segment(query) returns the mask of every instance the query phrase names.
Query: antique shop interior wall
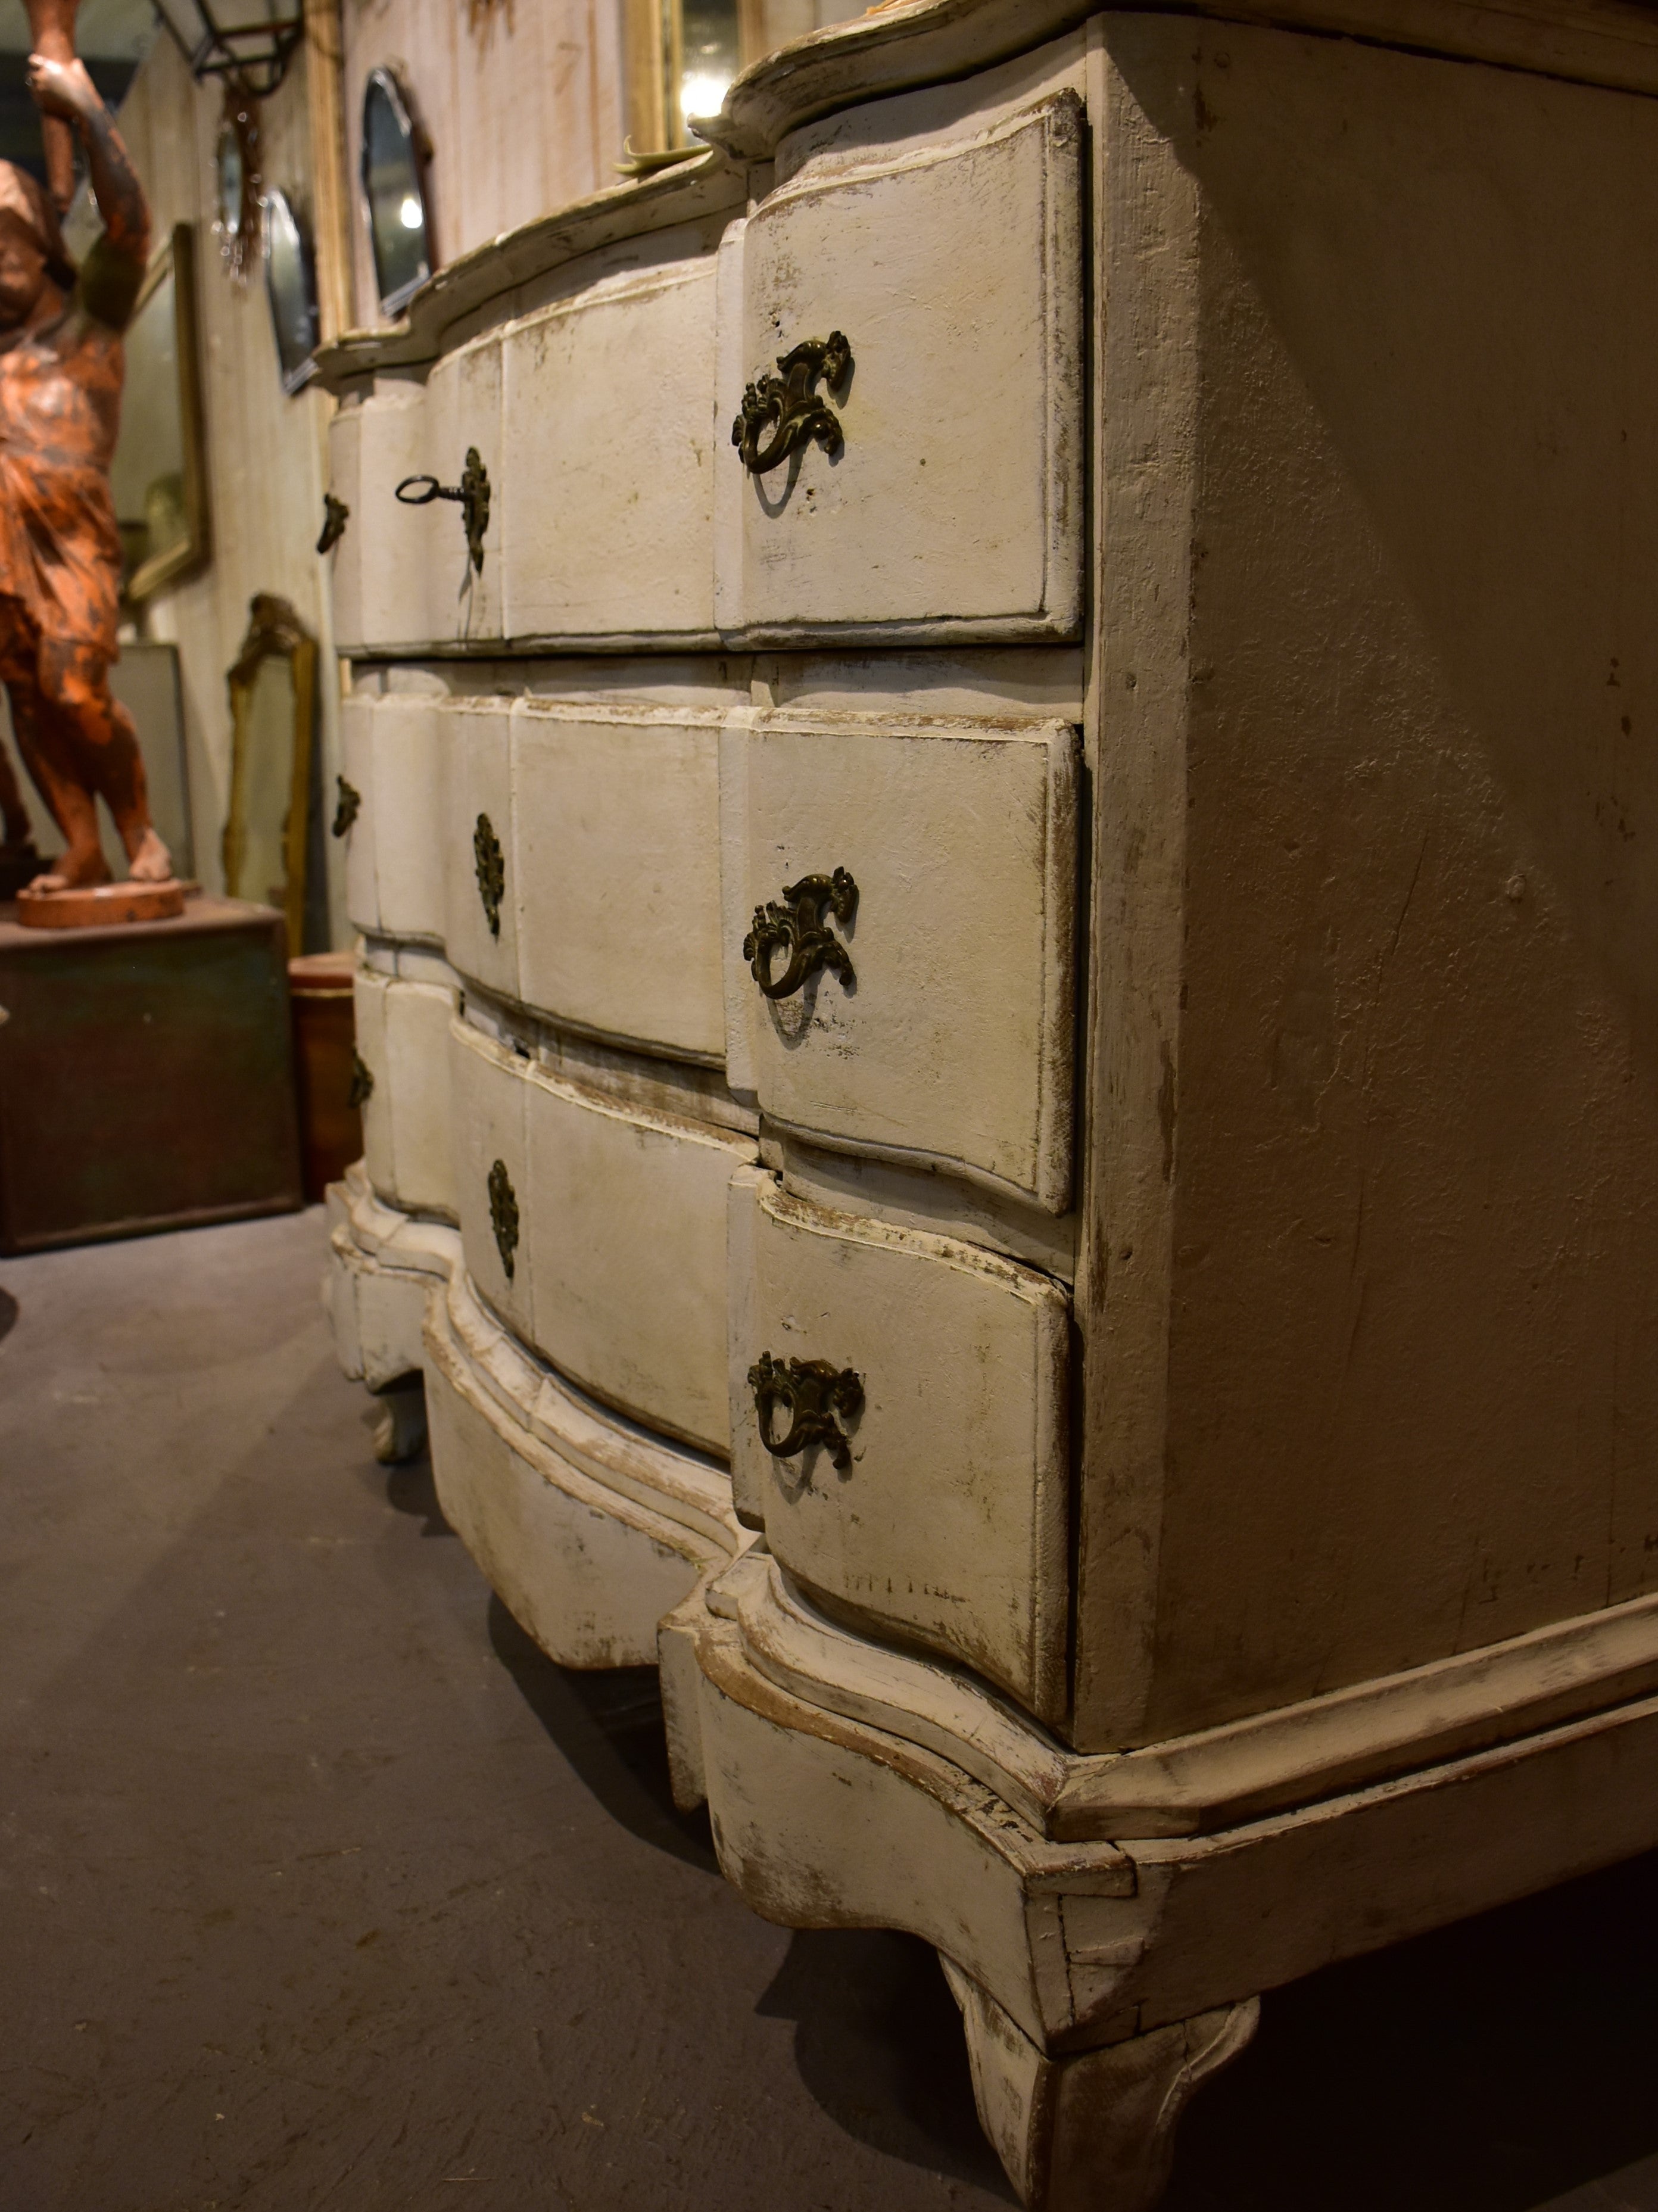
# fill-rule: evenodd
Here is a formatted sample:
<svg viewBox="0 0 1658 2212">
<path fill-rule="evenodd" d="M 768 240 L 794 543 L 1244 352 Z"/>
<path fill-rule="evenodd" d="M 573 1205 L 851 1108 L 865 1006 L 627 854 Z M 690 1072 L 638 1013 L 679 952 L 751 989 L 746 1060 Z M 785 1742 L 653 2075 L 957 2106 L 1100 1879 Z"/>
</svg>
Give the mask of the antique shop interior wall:
<svg viewBox="0 0 1658 2212">
<path fill-rule="evenodd" d="M 428 189 L 437 262 L 446 263 L 514 227 L 615 182 L 624 134 L 619 0 L 344 0 L 343 30 L 347 190 L 354 214 L 359 206 L 361 108 L 366 79 L 376 66 L 395 73 L 431 143 Z M 366 327 L 386 320 L 379 310 L 366 226 L 351 222 L 355 324 Z"/>
</svg>

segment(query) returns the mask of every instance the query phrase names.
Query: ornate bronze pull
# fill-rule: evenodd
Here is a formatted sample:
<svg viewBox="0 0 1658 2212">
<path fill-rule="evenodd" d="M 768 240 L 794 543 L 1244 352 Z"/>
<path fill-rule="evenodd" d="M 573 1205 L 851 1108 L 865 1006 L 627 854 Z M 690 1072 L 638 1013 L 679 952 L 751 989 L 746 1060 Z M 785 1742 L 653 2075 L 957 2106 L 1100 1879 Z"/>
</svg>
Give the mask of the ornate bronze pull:
<svg viewBox="0 0 1658 2212">
<path fill-rule="evenodd" d="M 820 375 L 833 390 L 842 386 L 853 364 L 848 341 L 841 331 L 833 331 L 827 341 L 807 340 L 776 359 L 780 374 L 766 373 L 747 386 L 731 434 L 746 467 L 756 476 L 769 471 L 815 437 L 832 456 L 844 442 L 839 417 L 811 388 Z M 769 426 L 774 433 L 763 447 L 760 441 Z"/>
<path fill-rule="evenodd" d="M 852 1419 L 861 1411 L 865 1399 L 860 1377 L 852 1369 L 835 1370 L 829 1361 L 790 1359 L 786 1364 L 765 1351 L 747 1375 L 753 1395 L 761 1442 L 769 1455 L 788 1459 L 817 1443 L 824 1447 L 836 1470 L 846 1471 L 850 1464 L 849 1443 L 834 1416 Z M 778 1402 L 787 1407 L 790 1425 L 780 1439 L 773 1434 L 771 1407 Z"/>
<path fill-rule="evenodd" d="M 481 899 L 492 936 L 499 939 L 501 904 L 504 893 L 504 859 L 501 844 L 488 815 L 481 812 L 477 819 L 473 840 L 476 874 Z"/>
<path fill-rule="evenodd" d="M 505 1163 L 498 1158 L 492 1164 L 487 1179 L 492 1231 L 506 1278 L 510 1284 L 514 1276 L 514 1255 L 519 1239 L 519 1214 L 514 1190 Z"/>
<path fill-rule="evenodd" d="M 348 1093 L 348 1106 L 354 1109 L 361 1109 L 372 1095 L 374 1088 L 374 1078 L 354 1045 L 352 1057 L 352 1074 Z"/>
<path fill-rule="evenodd" d="M 446 488 L 434 475 L 421 474 L 405 477 L 395 488 L 394 496 L 403 504 L 424 505 L 438 500 L 460 502 L 471 565 L 481 574 L 484 556 L 483 540 L 489 520 L 491 492 L 489 476 L 477 448 L 469 447 L 459 486 Z M 410 487 L 425 487 L 412 492 Z"/>
<path fill-rule="evenodd" d="M 361 793 L 342 775 L 337 775 L 337 803 L 331 826 L 331 835 L 337 838 L 343 837 L 349 830 L 358 816 L 361 803 Z"/>
<path fill-rule="evenodd" d="M 325 555 L 343 537 L 351 511 L 349 505 L 330 492 L 325 492 L 325 522 L 315 549 L 319 555 Z"/>
<path fill-rule="evenodd" d="M 844 945 L 823 925 L 826 910 L 844 924 L 851 920 L 859 897 L 857 884 L 846 869 L 837 866 L 831 877 L 816 873 L 783 889 L 780 902 L 770 902 L 755 909 L 752 927 L 743 941 L 743 953 L 764 996 L 781 1000 L 801 988 L 814 973 L 825 967 L 848 985 L 855 981 L 853 967 Z M 787 953 L 787 963 L 780 975 L 773 974 L 774 955 L 780 951 Z"/>
</svg>

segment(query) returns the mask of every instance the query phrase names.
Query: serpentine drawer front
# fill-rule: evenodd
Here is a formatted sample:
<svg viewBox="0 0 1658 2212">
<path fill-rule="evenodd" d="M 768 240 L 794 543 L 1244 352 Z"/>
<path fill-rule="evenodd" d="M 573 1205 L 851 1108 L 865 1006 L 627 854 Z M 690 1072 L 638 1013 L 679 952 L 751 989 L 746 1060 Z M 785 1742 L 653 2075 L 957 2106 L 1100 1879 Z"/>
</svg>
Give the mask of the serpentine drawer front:
<svg viewBox="0 0 1658 2212">
<path fill-rule="evenodd" d="M 452 699 L 440 702 L 440 744 L 444 760 L 446 830 L 443 863 L 445 939 L 449 958 L 459 972 L 507 997 L 519 996 L 516 913 L 519 885 L 511 858 L 512 815 L 510 750 L 511 702 L 505 699 Z"/>
<path fill-rule="evenodd" d="M 372 935 L 381 930 L 376 850 L 377 813 L 374 750 L 374 702 L 369 697 L 352 696 L 343 699 L 340 708 L 340 769 L 332 798 L 331 835 L 344 844 L 346 915 L 354 929 Z"/>
<path fill-rule="evenodd" d="M 1067 89 L 984 131 L 902 151 L 874 149 L 866 163 L 811 159 L 721 244 L 717 611 L 721 632 L 775 643 L 825 632 L 878 639 L 965 637 L 1060 639 L 1079 634 L 1082 565 L 1082 106 Z"/>
<path fill-rule="evenodd" d="M 331 492 L 350 510 L 329 559 L 331 564 L 335 636 L 339 651 L 402 647 L 423 642 L 428 630 L 428 579 L 434 512 L 452 518 L 453 510 L 405 509 L 395 498 L 395 487 L 412 472 L 426 468 L 425 394 L 421 386 L 407 378 L 381 377 L 367 397 L 336 412 L 329 425 Z"/>
<path fill-rule="evenodd" d="M 477 500 L 436 500 L 428 507 L 426 634 L 435 641 L 473 642 L 502 636 L 501 507 L 505 495 L 501 456 L 501 341 L 498 331 L 446 356 L 434 367 L 427 382 L 422 471 L 433 472 L 444 489 L 461 488 L 471 455 L 477 454 L 488 500 L 481 513 Z M 468 524 L 474 526 L 479 559 L 475 562 L 468 539 Z M 413 520 L 405 507 L 391 527 L 408 527 Z"/>
<path fill-rule="evenodd" d="M 714 1063 L 724 1058 L 719 866 L 718 710 L 593 706 L 532 699 L 516 702 L 512 715 L 513 856 L 519 996 L 528 1004 L 580 1029 Z"/>
<path fill-rule="evenodd" d="M 528 1060 L 459 1018 L 449 1026 L 447 1058 L 451 1083 L 452 1173 L 466 1271 L 483 1296 L 519 1337 L 532 1341 L 530 1270 L 523 1230 L 528 1193 L 525 1133 Z"/>
<path fill-rule="evenodd" d="M 1050 1279 L 957 1241 L 822 1209 L 786 1194 L 771 1176 L 755 1171 L 733 1182 L 731 1206 L 732 1490 L 740 1510 L 762 1519 L 770 1551 L 810 1589 L 978 1671 L 1046 1720 L 1063 1714 L 1067 1607 L 1066 1296 Z M 814 1440 L 779 1456 L 804 1431 Z"/>
<path fill-rule="evenodd" d="M 644 1112 L 588 1090 L 537 1075 L 526 1086 L 528 1182 L 524 1229 L 532 1282 L 532 1340 L 560 1371 L 643 1423 L 723 1455 L 730 1447 L 725 1323 L 726 1191 L 733 1173 L 755 1158 L 754 1142 L 685 1120 Z"/>
<path fill-rule="evenodd" d="M 723 742 L 729 1067 L 734 1085 L 754 1088 L 770 1118 L 822 1143 L 946 1163 L 969 1177 L 1062 1212 L 1071 1189 L 1077 739 L 1062 722 L 1018 726 L 744 710 L 731 718 Z"/>
<path fill-rule="evenodd" d="M 714 260 L 707 254 L 609 278 L 507 329 L 503 347 L 502 565 L 506 629 L 510 636 L 712 638 L 712 526 Z"/>
<path fill-rule="evenodd" d="M 726 1188 L 734 1171 L 754 1158 L 753 1143 L 693 1121 L 646 1111 L 550 1075 L 460 1020 L 451 1030 L 455 1106 L 455 1159 L 464 1249 L 473 1280 L 520 1335 L 570 1380 L 649 1425 L 723 1454 L 729 1443 L 725 1311 Z"/>
<path fill-rule="evenodd" d="M 357 1064 L 355 1093 L 362 1112 L 367 1170 L 374 1188 L 386 1201 L 416 1212 L 454 1214 L 455 1194 L 452 1168 L 447 1032 L 453 1009 L 453 994 L 440 985 L 393 976 L 360 966 L 354 979 Z"/>
<path fill-rule="evenodd" d="M 443 711 L 437 699 L 394 696 L 376 700 L 358 696 L 341 702 L 342 771 L 333 795 L 333 830 L 345 842 L 347 913 L 355 927 L 369 933 L 442 943 L 445 933 L 441 860 L 444 782 Z"/>
</svg>

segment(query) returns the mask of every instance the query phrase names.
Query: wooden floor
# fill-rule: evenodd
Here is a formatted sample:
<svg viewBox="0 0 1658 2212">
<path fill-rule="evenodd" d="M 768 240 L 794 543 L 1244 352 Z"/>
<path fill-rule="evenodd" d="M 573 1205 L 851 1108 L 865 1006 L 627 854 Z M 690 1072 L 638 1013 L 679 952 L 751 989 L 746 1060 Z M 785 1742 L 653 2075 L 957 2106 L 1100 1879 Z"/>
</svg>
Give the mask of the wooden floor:
<svg viewBox="0 0 1658 2212">
<path fill-rule="evenodd" d="M 316 1297 L 325 1239 L 319 1214 L 0 1263 L 0 2204 L 14 2212 L 971 2212 L 1012 2201 L 976 2130 L 956 2015 L 930 1953 L 883 1932 L 790 1934 L 755 1920 L 719 1880 L 705 1821 L 671 1810 L 653 1675 L 576 1676 L 544 1662 L 490 1597 L 436 1510 L 424 1464 L 388 1476 L 372 1460 L 366 1396 L 337 1376 Z M 1192 2107 L 1169 2212 L 1658 2212 L 1658 1860 L 1644 1860 L 1319 1978 L 1269 1998 L 1254 2048 Z"/>
</svg>

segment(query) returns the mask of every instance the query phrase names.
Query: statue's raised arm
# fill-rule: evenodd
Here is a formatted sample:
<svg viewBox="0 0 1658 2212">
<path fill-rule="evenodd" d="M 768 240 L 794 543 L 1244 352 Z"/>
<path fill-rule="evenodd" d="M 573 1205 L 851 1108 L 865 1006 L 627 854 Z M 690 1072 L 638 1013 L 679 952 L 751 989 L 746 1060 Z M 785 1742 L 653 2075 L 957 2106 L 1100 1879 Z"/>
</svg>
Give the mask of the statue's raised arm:
<svg viewBox="0 0 1658 2212">
<path fill-rule="evenodd" d="M 43 115 L 60 118 L 71 125 L 85 151 L 93 192 L 106 228 L 88 253 L 81 274 L 82 306 L 96 319 L 118 331 L 128 321 L 148 263 L 150 242 L 149 214 L 143 191 L 112 118 L 82 61 L 58 62 L 37 52 L 28 58 L 27 82 Z"/>
</svg>

